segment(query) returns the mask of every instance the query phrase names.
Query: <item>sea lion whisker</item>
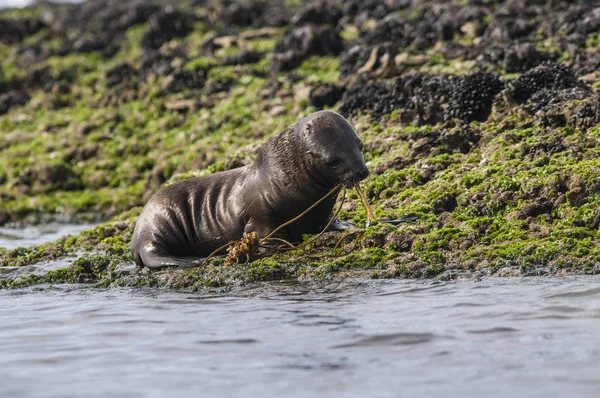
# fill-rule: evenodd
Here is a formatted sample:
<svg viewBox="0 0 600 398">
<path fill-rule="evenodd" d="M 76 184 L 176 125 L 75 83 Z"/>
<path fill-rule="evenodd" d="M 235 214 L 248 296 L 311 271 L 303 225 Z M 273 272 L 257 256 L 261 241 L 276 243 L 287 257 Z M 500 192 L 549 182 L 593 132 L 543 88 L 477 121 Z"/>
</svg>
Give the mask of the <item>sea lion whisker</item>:
<svg viewBox="0 0 600 398">
<path fill-rule="evenodd" d="M 359 183 L 358 182 L 354 184 L 355 188 L 364 205 L 370 222 L 373 222 L 378 221 L 377 220 L 371 208 L 365 195 L 360 187 Z"/>
<path fill-rule="evenodd" d="M 285 239 L 272 237 L 268 239 L 270 240 L 279 241 L 292 248 L 295 248 L 295 246 L 291 243 Z M 282 246 L 279 247 L 283 247 L 283 244 Z"/>
</svg>

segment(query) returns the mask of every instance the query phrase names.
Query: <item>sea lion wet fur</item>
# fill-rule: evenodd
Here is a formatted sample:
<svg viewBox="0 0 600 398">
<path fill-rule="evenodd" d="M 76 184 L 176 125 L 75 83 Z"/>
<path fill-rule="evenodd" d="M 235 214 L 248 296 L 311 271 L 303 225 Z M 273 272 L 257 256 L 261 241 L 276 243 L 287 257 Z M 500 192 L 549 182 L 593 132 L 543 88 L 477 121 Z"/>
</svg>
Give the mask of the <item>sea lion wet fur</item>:
<svg viewBox="0 0 600 398">
<path fill-rule="evenodd" d="M 245 232 L 255 231 L 261 239 L 281 225 L 305 211 L 338 184 L 351 185 L 369 175 L 362 152 L 362 143 L 350 123 L 339 114 L 329 111 L 320 111 L 310 115 L 284 131 L 269 138 L 259 150 L 256 161 L 247 166 L 178 182 L 160 189 L 147 203 L 137 221 L 132 240 L 132 252 L 136 264 L 154 269 L 169 266 L 194 266 L 216 249 L 234 240 L 239 240 Z M 322 230 L 332 216 L 337 194 L 326 199 L 300 219 L 279 231 L 274 237 L 293 242 L 301 242 L 303 234 L 313 234 Z"/>
</svg>

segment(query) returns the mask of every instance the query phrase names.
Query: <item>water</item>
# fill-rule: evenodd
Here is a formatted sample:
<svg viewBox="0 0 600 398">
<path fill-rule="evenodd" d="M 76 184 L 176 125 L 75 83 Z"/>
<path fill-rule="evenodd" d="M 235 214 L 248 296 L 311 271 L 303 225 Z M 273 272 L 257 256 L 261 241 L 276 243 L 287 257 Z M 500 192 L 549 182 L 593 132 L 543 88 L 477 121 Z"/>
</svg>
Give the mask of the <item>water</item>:
<svg viewBox="0 0 600 398">
<path fill-rule="evenodd" d="M 597 397 L 600 390 L 600 277 L 575 277 L 571 278 L 518 278 L 436 283 L 431 281 L 355 281 L 328 285 L 272 284 L 237 290 L 226 295 L 189 294 L 150 290 L 95 290 L 68 286 L 17 291 L 0 291 L 0 396 L 5 397 L 255 397 L 378 397 L 421 396 L 466 397 L 496 396 L 509 397 Z"/>
<path fill-rule="evenodd" d="M 51 223 L 46 224 L 21 228 L 0 227 L 0 248 L 13 249 L 19 247 L 30 247 L 53 241 L 65 235 L 76 235 L 83 231 L 93 228 L 96 225 L 90 224 L 65 224 Z"/>
<path fill-rule="evenodd" d="M 484 279 L 440 283 L 432 281 L 379 281 L 359 280 L 336 284 L 310 284 L 276 283 L 238 289 L 227 294 L 188 294 L 156 290 L 98 290 L 75 286 L 43 287 L 0 292 L 0 397 L 184 397 L 188 396 L 251 397 L 388 397 L 411 396 L 475 397 L 490 396 L 565 397 L 598 397 L 600 385 L 600 276 L 589 277 Z M 92 227 L 56 224 L 20 230 L 0 228 L 0 247 L 32 246 Z M 4 276 L 19 276 L 70 265 L 71 258 L 2 270 Z"/>
<path fill-rule="evenodd" d="M 0 9 L 5 8 L 20 8 L 33 5 L 36 3 L 36 0 L 0 0 Z M 52 0 L 52 2 L 57 3 L 79 3 L 85 0 Z"/>
</svg>

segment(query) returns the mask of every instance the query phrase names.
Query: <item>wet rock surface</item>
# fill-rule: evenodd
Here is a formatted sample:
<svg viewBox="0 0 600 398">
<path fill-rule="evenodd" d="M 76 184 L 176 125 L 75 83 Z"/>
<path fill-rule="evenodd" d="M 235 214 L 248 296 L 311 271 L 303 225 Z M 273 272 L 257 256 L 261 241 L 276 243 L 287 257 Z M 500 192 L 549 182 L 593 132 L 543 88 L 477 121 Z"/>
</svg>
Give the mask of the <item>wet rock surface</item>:
<svg viewBox="0 0 600 398">
<path fill-rule="evenodd" d="M 543 1 L 440 1 L 310 0 L 294 2 L 280 0 L 150 1 L 89 0 L 79 4 L 41 4 L 31 9 L 0 11 L 0 224 L 37 222 L 51 216 L 103 220 L 116 216 L 128 225 L 122 229 L 100 228 L 80 240 L 30 252 L 0 252 L 0 263 L 25 264 L 80 248 L 95 250 L 98 243 L 113 258 L 70 270 L 66 278 L 89 281 L 111 280 L 111 267 L 130 260 L 128 246 L 131 229 L 140 208 L 163 184 L 249 164 L 261 142 L 314 110 L 333 109 L 348 117 L 363 139 L 371 175 L 363 186 L 377 213 L 388 220 L 417 213 L 417 222 L 385 230 L 376 225 L 341 240 L 335 233 L 316 247 L 330 252 L 301 272 L 298 253 L 228 271 L 215 267 L 190 275 L 181 272 L 171 285 L 216 284 L 307 275 L 307 279 L 367 268 L 374 276 L 417 277 L 501 270 L 502 274 L 569 273 L 596 273 L 600 259 L 598 165 L 600 110 L 600 10 L 595 2 Z M 342 208 L 342 217 L 364 227 L 365 213 L 353 198 Z"/>
</svg>

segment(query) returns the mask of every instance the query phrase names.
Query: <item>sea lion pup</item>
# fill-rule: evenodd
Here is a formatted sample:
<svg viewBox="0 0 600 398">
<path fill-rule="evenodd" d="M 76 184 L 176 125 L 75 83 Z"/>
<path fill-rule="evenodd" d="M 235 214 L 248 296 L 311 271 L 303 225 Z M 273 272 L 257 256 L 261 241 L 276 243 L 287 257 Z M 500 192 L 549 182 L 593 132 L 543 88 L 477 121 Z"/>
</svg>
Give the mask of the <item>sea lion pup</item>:
<svg viewBox="0 0 600 398">
<path fill-rule="evenodd" d="M 363 145 L 355 130 L 345 118 L 333 111 L 320 111 L 310 115 L 284 131 L 269 138 L 259 150 L 255 162 L 247 166 L 178 182 L 160 189 L 147 203 L 137 221 L 132 240 L 132 251 L 135 264 L 153 269 L 169 266 L 195 266 L 216 249 L 234 240 L 239 240 L 245 232 L 255 231 L 259 238 L 265 237 L 282 224 L 299 215 L 341 183 L 350 186 L 367 177 L 369 173 L 362 152 Z M 325 200 L 301 218 L 278 232 L 274 237 L 293 242 L 302 242 L 302 234 L 316 234 L 330 221 L 337 193 Z M 332 229 L 343 229 L 345 225 L 336 220 Z"/>
</svg>

